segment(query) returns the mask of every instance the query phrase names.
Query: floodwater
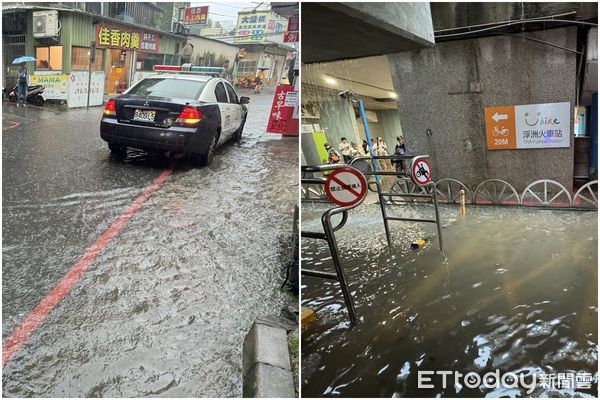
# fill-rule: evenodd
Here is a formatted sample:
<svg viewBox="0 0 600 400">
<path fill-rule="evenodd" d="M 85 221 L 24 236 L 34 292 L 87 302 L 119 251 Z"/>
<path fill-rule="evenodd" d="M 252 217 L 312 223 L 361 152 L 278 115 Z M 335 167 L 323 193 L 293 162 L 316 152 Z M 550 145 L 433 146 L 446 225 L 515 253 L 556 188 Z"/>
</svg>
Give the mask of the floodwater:
<svg viewBox="0 0 600 400">
<path fill-rule="evenodd" d="M 440 253 L 434 224 L 390 221 L 394 245 L 388 249 L 378 204 L 368 204 L 351 210 L 348 224 L 337 233 L 342 262 L 355 301 L 358 323 L 350 325 L 338 282 L 311 277 L 302 277 L 302 304 L 315 309 L 319 320 L 302 331 L 302 396 L 387 397 L 434 397 L 597 396 L 597 223 L 597 212 L 540 210 L 527 208 L 469 207 L 467 216 L 461 216 L 457 207 L 440 205 L 446 258 Z M 556 389 L 546 387 L 539 377 L 535 387 L 501 387 L 469 385 L 450 377 L 445 388 L 439 374 L 432 379 L 433 388 L 418 389 L 418 371 L 456 371 L 460 373 L 477 372 L 480 376 L 497 369 L 502 373 L 511 372 L 522 375 L 528 384 L 539 374 L 581 373 L 585 380 L 594 375 L 592 388 Z M 325 241 L 302 239 L 302 268 L 333 270 Z M 434 211 L 430 205 L 391 206 L 394 216 L 431 217 Z M 303 205 L 302 230 L 318 230 L 321 205 Z M 410 241 L 427 237 L 428 243 L 424 250 L 410 250 Z"/>
<path fill-rule="evenodd" d="M 57 114 L 50 109 L 4 107 L 4 120 L 18 120 L 22 126 L 3 133 L 3 337 L 4 341 L 100 236 L 167 167 L 174 172 L 93 263 L 73 289 L 40 326 L 3 370 L 3 397 L 233 397 L 242 395 L 242 347 L 244 337 L 257 317 L 276 315 L 298 300 L 280 289 L 291 251 L 293 213 L 297 198 L 297 139 L 265 141 L 263 137 L 273 94 L 254 97 L 241 144 L 227 144 L 218 151 L 210 167 L 198 168 L 131 151 L 125 160 L 114 159 L 99 136 L 101 108 L 79 109 Z"/>
</svg>

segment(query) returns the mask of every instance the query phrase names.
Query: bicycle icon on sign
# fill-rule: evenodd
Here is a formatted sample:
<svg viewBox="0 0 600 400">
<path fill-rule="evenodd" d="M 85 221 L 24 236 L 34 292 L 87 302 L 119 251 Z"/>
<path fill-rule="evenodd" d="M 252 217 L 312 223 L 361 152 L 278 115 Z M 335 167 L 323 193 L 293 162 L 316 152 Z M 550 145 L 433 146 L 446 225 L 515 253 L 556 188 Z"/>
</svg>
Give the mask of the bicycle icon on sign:
<svg viewBox="0 0 600 400">
<path fill-rule="evenodd" d="M 499 136 L 497 135 L 508 136 L 509 134 L 509 130 L 506 128 L 502 127 L 501 129 L 497 126 L 495 126 L 492 133 L 494 137 Z"/>
</svg>

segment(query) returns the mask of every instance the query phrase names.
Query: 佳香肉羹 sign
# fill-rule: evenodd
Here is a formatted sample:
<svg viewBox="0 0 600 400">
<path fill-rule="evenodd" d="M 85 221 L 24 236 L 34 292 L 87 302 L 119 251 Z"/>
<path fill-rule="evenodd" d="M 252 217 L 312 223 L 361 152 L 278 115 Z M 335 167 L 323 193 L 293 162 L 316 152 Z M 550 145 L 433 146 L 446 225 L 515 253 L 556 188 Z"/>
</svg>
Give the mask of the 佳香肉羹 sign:
<svg viewBox="0 0 600 400">
<path fill-rule="evenodd" d="M 135 50 L 143 52 L 149 52 L 158 53 L 160 41 L 158 33 L 150 33 L 126 27 L 104 24 L 100 24 L 96 26 L 96 46 L 100 48 L 112 48 L 124 50 Z"/>
<path fill-rule="evenodd" d="M 569 102 L 553 103 L 510 106 L 484 108 L 484 114 L 486 129 L 486 140 L 488 150 L 518 149 L 547 148 L 562 148 L 570 146 L 571 124 L 570 112 L 571 106 Z"/>
</svg>

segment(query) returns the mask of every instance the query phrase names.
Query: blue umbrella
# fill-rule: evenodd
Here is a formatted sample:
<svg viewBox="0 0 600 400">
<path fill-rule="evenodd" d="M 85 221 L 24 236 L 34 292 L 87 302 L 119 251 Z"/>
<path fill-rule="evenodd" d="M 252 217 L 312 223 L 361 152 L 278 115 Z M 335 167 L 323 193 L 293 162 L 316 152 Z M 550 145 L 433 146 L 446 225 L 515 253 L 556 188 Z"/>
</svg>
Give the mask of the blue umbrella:
<svg viewBox="0 0 600 400">
<path fill-rule="evenodd" d="M 19 64 L 25 62 L 37 61 L 36 60 L 36 58 L 29 56 L 21 56 L 23 57 L 19 57 L 13 60 L 12 64 Z"/>
</svg>

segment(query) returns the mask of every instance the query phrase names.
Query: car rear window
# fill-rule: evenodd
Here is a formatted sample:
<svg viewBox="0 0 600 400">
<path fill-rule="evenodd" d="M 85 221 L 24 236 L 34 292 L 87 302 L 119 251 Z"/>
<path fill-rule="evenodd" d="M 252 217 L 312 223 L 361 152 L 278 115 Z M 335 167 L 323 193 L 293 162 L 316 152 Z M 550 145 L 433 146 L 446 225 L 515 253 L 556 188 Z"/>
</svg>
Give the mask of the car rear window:
<svg viewBox="0 0 600 400">
<path fill-rule="evenodd" d="M 187 79 L 159 78 L 150 78 L 142 81 L 127 93 L 142 96 L 170 97 L 188 99 L 197 99 L 199 96 L 206 83 L 206 82 Z"/>
</svg>

